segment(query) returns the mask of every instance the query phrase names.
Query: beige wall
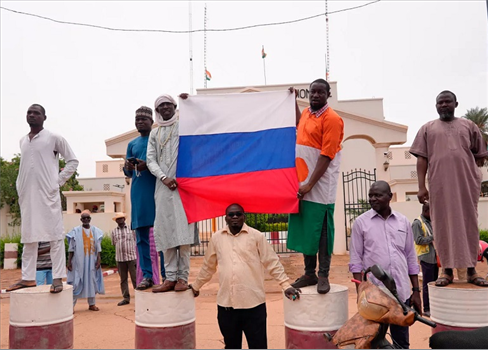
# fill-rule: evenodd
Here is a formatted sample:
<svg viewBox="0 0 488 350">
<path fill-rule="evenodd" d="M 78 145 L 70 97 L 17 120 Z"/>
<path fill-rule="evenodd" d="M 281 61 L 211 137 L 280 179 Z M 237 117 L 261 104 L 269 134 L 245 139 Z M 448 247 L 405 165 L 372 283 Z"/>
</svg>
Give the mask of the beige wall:
<svg viewBox="0 0 488 350">
<path fill-rule="evenodd" d="M 125 176 L 122 170 L 124 164 L 124 160 L 123 159 L 119 160 L 110 160 L 96 161 L 96 178 L 104 178 L 123 177 Z"/>
</svg>

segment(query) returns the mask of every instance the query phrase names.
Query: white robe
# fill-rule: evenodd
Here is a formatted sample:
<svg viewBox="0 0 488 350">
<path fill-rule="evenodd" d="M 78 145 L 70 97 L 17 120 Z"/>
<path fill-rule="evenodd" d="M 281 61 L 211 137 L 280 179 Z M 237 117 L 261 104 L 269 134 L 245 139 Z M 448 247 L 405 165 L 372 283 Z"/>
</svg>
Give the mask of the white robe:
<svg viewBox="0 0 488 350">
<path fill-rule="evenodd" d="M 149 137 L 147 152 L 147 166 L 152 174 L 157 178 L 155 193 L 156 215 L 154 225 L 154 237 L 157 250 L 162 251 L 182 245 L 186 245 L 199 244 L 199 238 L 195 223 L 189 224 L 178 190 L 171 191 L 162 183 L 161 179 L 164 176 L 175 179 L 179 141 L 179 137 L 178 120 L 171 126 L 159 127 L 152 130 Z"/>
<path fill-rule="evenodd" d="M 62 137 L 47 130 L 43 129 L 30 140 L 29 135 L 24 136 L 20 141 L 21 159 L 16 185 L 21 213 L 21 243 L 30 243 L 44 241 L 53 241 L 63 239 L 64 231 L 60 193 L 59 189 L 72 175 L 76 170 L 79 162 L 66 140 Z M 60 154 L 66 161 L 66 165 L 62 172 L 59 172 L 59 158 Z"/>
</svg>

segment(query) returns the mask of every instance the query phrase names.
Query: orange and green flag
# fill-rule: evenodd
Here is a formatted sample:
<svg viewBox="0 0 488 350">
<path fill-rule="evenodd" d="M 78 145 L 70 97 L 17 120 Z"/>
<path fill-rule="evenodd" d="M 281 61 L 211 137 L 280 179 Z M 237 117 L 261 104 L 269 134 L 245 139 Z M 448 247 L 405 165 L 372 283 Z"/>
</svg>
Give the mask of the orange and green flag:
<svg viewBox="0 0 488 350">
<path fill-rule="evenodd" d="M 205 70 L 205 75 L 207 80 L 210 81 L 212 77 L 211 73 L 207 70 Z"/>
<path fill-rule="evenodd" d="M 264 44 L 262 47 L 262 58 L 264 59 L 267 55 L 264 50 Z"/>
</svg>

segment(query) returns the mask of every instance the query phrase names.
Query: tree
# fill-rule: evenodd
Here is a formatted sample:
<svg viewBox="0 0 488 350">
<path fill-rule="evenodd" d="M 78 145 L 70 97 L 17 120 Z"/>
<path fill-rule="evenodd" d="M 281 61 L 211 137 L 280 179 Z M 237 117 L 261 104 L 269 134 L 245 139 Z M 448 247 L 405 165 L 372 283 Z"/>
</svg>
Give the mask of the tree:
<svg viewBox="0 0 488 350">
<path fill-rule="evenodd" d="M 470 120 L 476 124 L 480 130 L 486 143 L 488 144 L 488 110 L 487 108 L 483 108 L 475 107 L 476 108 L 468 109 L 466 113 L 463 117 L 469 120 Z"/>
<path fill-rule="evenodd" d="M 468 109 L 466 113 L 463 117 L 475 123 L 478 127 L 482 135 L 485 142 L 485 146 L 488 146 L 488 108 L 483 108 L 476 107 L 471 109 Z M 488 158 L 485 158 L 485 165 L 488 165 Z"/>
<path fill-rule="evenodd" d="M 21 222 L 21 218 L 20 207 L 18 201 L 18 194 L 16 188 L 16 181 L 18 174 L 20 163 L 20 154 L 16 154 L 10 162 L 0 157 L 0 209 L 7 205 L 9 206 L 9 212 L 12 216 L 12 221 L 9 225 L 18 226 Z M 62 191 L 82 191 L 84 187 L 79 184 L 77 178 L 78 174 L 76 171 L 71 177 L 60 189 L 62 209 L 66 211 L 66 198 L 62 195 Z M 60 172 L 63 169 L 66 163 L 62 158 L 59 161 Z"/>
<path fill-rule="evenodd" d="M 20 225 L 20 209 L 18 201 L 18 196 L 16 188 L 16 181 L 20 164 L 20 155 L 16 154 L 10 162 L 0 157 L 0 209 L 7 205 L 9 206 L 9 211 L 12 216 L 12 225 Z"/>
</svg>

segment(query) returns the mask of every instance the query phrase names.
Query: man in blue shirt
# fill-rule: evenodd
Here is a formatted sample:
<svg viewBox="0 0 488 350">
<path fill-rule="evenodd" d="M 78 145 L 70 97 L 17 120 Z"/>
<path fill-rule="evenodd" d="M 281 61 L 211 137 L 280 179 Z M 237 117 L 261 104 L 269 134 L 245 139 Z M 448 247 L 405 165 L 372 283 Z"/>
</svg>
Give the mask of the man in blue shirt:
<svg viewBox="0 0 488 350">
<path fill-rule="evenodd" d="M 136 289 L 143 290 L 150 288 L 154 285 L 153 272 L 151 260 L 149 235 L 150 229 L 154 225 L 155 213 L 155 205 L 154 196 L 156 179 L 147 168 L 146 163 L 146 152 L 149 135 L 152 129 L 153 120 L 151 108 L 143 106 L 136 110 L 135 125 L 141 136 L 131 141 L 128 145 L 124 170 L 125 175 L 132 178 L 131 195 L 131 228 L 136 231 L 137 247 L 139 255 L 139 262 L 143 275 L 142 281 L 137 285 Z M 164 259 L 160 262 L 164 267 Z"/>
</svg>

